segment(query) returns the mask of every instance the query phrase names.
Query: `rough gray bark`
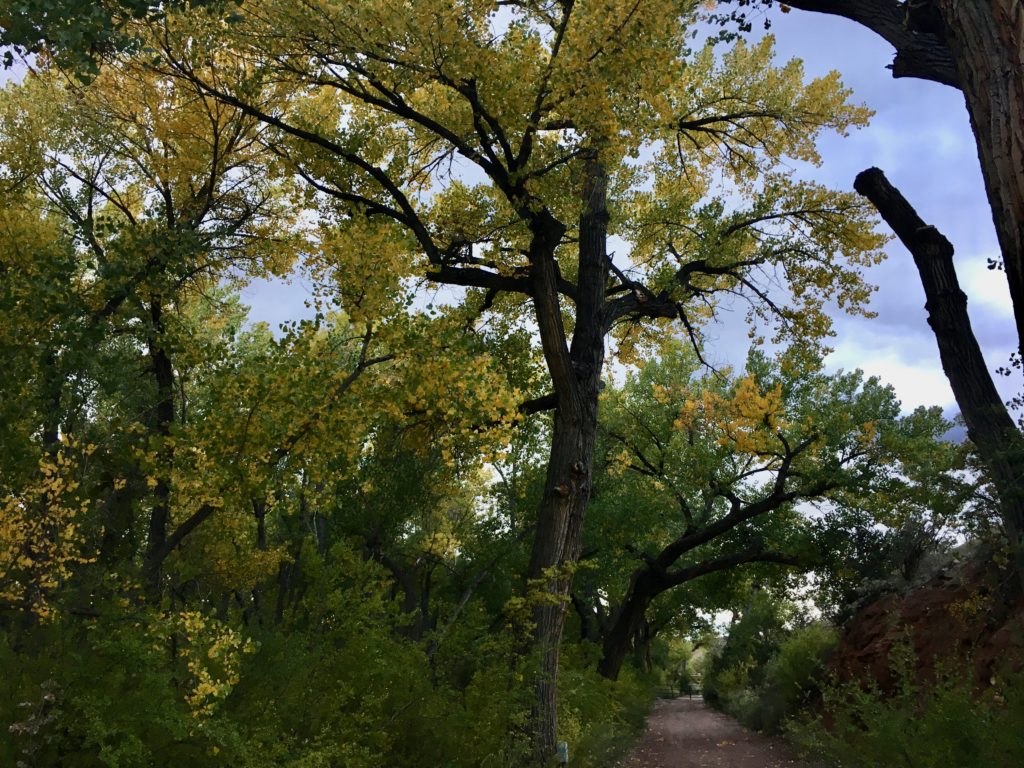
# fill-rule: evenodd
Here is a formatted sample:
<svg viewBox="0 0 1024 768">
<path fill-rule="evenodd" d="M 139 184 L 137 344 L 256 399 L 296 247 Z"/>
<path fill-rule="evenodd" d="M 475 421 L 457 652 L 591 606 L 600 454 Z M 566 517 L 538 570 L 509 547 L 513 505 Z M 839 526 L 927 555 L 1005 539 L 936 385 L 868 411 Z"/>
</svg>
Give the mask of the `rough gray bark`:
<svg viewBox="0 0 1024 768">
<path fill-rule="evenodd" d="M 553 247 L 561 237 L 561 230 L 549 248 L 530 254 L 534 271 L 534 301 L 542 345 L 557 397 L 549 461 L 527 576 L 531 583 L 543 584 L 548 596 L 534 607 L 534 648 L 538 663 L 531 733 L 535 763 L 543 766 L 554 753 L 557 739 L 557 677 L 560 644 L 572 581 L 572 570 L 582 551 L 582 528 L 591 490 L 591 474 L 596 440 L 598 399 L 604 354 L 606 287 L 609 267 L 606 249 L 608 216 L 607 203 L 607 175 L 598 161 L 587 162 L 583 187 L 583 207 L 579 222 L 579 256 L 575 324 L 571 344 L 567 346 L 559 304 L 557 267 Z"/>
<path fill-rule="evenodd" d="M 1018 575 L 1024 586 L 1024 438 L 1016 427 L 996 389 L 973 331 L 967 309 L 967 297 L 960 288 L 953 263 L 953 246 L 935 227 L 926 225 L 899 191 L 889 183 L 881 170 L 872 167 L 857 176 L 854 189 L 869 199 L 913 256 L 925 292 L 928 320 L 937 341 L 942 365 L 967 426 L 969 436 L 985 464 L 998 494 L 1003 524 L 1013 552 Z"/>
<path fill-rule="evenodd" d="M 897 0 L 786 0 L 785 5 L 799 9 L 841 16 L 857 22 L 879 35 L 894 47 L 895 54 L 891 69 L 894 77 L 909 77 L 929 80 L 959 88 L 958 73 L 951 54 L 941 35 L 934 32 L 917 29 L 910 23 L 904 3 Z"/>
<path fill-rule="evenodd" d="M 977 142 L 979 158 L 1009 286 L 1014 312 L 1019 344 L 1024 343 L 1024 4 L 1019 0 L 987 0 L 983 2 L 967 2 L 963 0 L 934 0 L 946 29 L 946 40 L 955 64 Z"/>
</svg>

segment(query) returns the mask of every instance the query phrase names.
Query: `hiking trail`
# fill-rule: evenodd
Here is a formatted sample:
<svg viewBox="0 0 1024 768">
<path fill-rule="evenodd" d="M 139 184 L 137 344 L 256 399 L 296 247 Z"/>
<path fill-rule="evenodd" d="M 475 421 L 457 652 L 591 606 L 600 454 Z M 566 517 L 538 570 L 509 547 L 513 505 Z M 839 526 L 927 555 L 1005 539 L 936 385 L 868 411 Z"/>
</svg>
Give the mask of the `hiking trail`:
<svg viewBox="0 0 1024 768">
<path fill-rule="evenodd" d="M 804 766 L 792 749 L 781 739 L 765 736 L 749 730 L 730 717 L 711 709 L 700 697 L 659 700 L 648 717 L 646 731 L 628 755 L 619 763 L 619 768 L 779 768 Z"/>
</svg>

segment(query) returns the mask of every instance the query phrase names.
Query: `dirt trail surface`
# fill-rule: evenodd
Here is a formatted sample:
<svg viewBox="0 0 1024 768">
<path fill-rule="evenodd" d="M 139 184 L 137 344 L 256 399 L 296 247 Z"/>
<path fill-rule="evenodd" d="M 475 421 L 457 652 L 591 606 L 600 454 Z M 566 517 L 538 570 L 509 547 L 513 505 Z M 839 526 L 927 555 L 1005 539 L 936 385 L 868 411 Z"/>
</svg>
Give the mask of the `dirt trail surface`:
<svg viewBox="0 0 1024 768">
<path fill-rule="evenodd" d="M 658 701 L 647 721 L 647 730 L 633 750 L 620 764 L 620 768 L 756 768 L 775 768 L 804 766 L 784 742 L 758 734 L 747 729 L 731 718 L 711 709 L 700 698 Z"/>
</svg>

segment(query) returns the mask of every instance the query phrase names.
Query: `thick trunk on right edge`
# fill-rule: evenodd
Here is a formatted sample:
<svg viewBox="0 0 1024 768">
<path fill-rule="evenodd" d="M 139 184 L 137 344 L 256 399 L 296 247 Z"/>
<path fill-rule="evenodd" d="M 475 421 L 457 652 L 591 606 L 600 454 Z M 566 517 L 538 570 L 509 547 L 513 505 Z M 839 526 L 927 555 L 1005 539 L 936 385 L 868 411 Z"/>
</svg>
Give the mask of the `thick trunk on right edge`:
<svg viewBox="0 0 1024 768">
<path fill-rule="evenodd" d="M 942 365 L 968 428 L 968 432 L 988 470 L 998 495 L 1003 525 L 1010 542 L 1019 581 L 1024 584 L 1024 438 L 1013 422 L 995 387 L 972 329 L 967 310 L 967 298 L 959 286 L 953 262 L 953 246 L 935 227 L 926 225 L 898 190 L 891 185 L 880 170 L 873 168 L 860 173 L 855 182 L 856 190 L 869 199 L 911 253 L 918 269 L 926 296 L 928 320 L 937 340 Z"/>
<path fill-rule="evenodd" d="M 1018 350 L 1024 342 L 1024 4 L 1019 0 L 916 0 L 910 4 L 893 0 L 790 0 L 788 4 L 799 9 L 846 17 L 882 36 L 897 50 L 892 69 L 894 77 L 916 77 L 956 87 L 963 92 L 976 142 L 983 177 L 1009 286 L 1018 337 Z"/>
<path fill-rule="evenodd" d="M 1018 349 L 1024 341 L 1024 4 L 1019 0 L 935 0 L 946 28 L 946 40 L 953 57 L 977 142 L 979 158 L 1009 286 L 1018 336 Z"/>
</svg>

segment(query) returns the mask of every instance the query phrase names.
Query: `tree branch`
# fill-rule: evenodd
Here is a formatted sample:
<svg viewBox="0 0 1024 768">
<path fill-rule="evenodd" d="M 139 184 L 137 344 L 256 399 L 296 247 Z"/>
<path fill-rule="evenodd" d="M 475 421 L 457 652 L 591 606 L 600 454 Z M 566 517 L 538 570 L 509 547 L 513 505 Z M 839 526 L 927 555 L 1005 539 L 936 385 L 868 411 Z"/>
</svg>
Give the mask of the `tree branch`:
<svg viewBox="0 0 1024 768">
<path fill-rule="evenodd" d="M 668 573 L 665 577 L 665 582 L 669 588 L 677 586 L 707 574 L 723 570 L 727 570 L 741 564 L 756 562 L 776 563 L 796 567 L 802 564 L 801 559 L 795 556 L 773 551 L 766 551 L 759 545 L 747 549 L 737 553 L 706 561 Z"/>
<path fill-rule="evenodd" d="M 786 0 L 785 4 L 798 9 L 840 16 L 852 20 L 878 34 L 897 50 L 891 68 L 894 78 L 909 77 L 929 80 L 954 87 L 960 88 L 951 52 L 943 39 L 936 34 L 913 30 L 907 21 L 907 15 L 904 3 L 897 0 Z"/>
<path fill-rule="evenodd" d="M 516 410 L 521 414 L 528 415 L 549 410 L 554 410 L 558 405 L 558 394 L 553 392 L 552 393 L 520 403 Z"/>
<path fill-rule="evenodd" d="M 514 292 L 526 294 L 530 294 L 532 289 L 531 282 L 528 278 L 502 275 L 498 273 L 489 272 L 482 269 L 442 266 L 435 270 L 427 273 L 424 277 L 434 282 L 459 286 L 483 288 L 488 290 Z"/>
<path fill-rule="evenodd" d="M 349 151 L 343 146 L 321 134 L 298 127 L 270 114 L 203 80 L 191 68 L 174 58 L 168 49 L 167 54 L 174 71 L 203 91 L 250 116 L 285 133 L 329 152 L 361 170 L 373 179 L 394 201 L 402 215 L 402 223 L 410 229 L 432 263 L 440 262 L 440 253 L 424 223 L 404 193 L 385 171 Z"/>
<path fill-rule="evenodd" d="M 216 508 L 206 503 L 177 527 L 165 540 L 160 547 L 155 548 L 147 557 L 143 565 L 143 581 L 149 581 L 158 573 L 164 561 L 181 543 L 184 539 L 215 512 Z"/>
</svg>

